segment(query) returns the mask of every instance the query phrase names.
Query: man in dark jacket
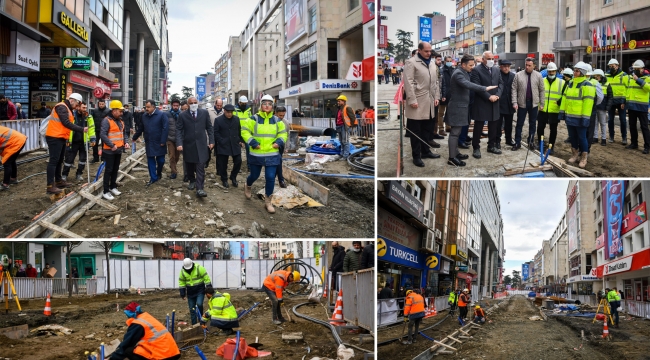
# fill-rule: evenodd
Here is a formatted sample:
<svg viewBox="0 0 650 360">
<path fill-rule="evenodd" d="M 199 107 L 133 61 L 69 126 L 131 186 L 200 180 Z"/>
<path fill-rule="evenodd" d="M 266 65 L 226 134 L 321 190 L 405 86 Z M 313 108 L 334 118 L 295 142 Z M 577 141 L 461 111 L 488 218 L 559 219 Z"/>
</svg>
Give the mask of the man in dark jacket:
<svg viewBox="0 0 650 360">
<path fill-rule="evenodd" d="M 166 149 L 166 145 L 168 137 L 169 126 L 168 117 L 161 111 L 156 108 L 154 100 L 147 100 L 145 104 L 146 111 L 142 118 L 142 127 L 135 132 L 132 140 L 135 141 L 144 133 L 144 135 L 150 180 L 145 186 L 149 186 L 162 178 L 162 173 L 165 161 Z"/>
<path fill-rule="evenodd" d="M 241 125 L 238 117 L 233 114 L 235 108 L 233 104 L 228 104 L 223 107 L 224 113 L 215 118 L 213 126 L 214 138 L 216 143 L 215 152 L 217 171 L 221 178 L 223 186 L 229 188 L 227 173 L 228 158 L 233 157 L 233 168 L 230 174 L 230 179 L 234 187 L 238 187 L 237 176 L 241 168 L 242 160 L 241 153 L 244 143 L 241 138 Z"/>
<path fill-rule="evenodd" d="M 108 115 L 110 111 L 107 107 L 104 99 L 99 99 L 97 103 L 97 108 L 93 109 L 92 114 L 93 119 L 99 123 Z M 99 151 L 98 146 L 99 140 L 93 147 L 93 160 L 89 163 L 95 163 L 99 162 Z"/>
<path fill-rule="evenodd" d="M 332 288 L 335 289 L 337 288 L 337 274 L 343 271 L 343 263 L 345 255 L 345 248 L 336 241 L 332 243 L 333 255 L 332 262 L 328 270 L 332 273 Z"/>
<path fill-rule="evenodd" d="M 133 117 L 134 115 L 134 121 L 135 131 L 137 132 L 142 126 L 142 120 L 143 112 L 144 114 L 143 108 L 138 108 L 134 106 L 134 112 Z"/>
<path fill-rule="evenodd" d="M 444 117 L 447 107 L 449 101 L 450 93 L 450 82 L 452 73 L 454 69 L 452 66 L 452 56 L 445 56 L 443 65 L 440 70 L 441 70 L 441 100 L 438 107 L 438 121 L 439 129 L 438 134 L 442 136 L 446 136 L 447 134 L 445 130 Z"/>
<path fill-rule="evenodd" d="M 207 193 L 203 190 L 204 184 L 205 171 L 204 164 L 208 158 L 208 152 L 214 148 L 214 137 L 213 126 L 210 120 L 207 110 L 198 108 L 198 101 L 196 97 L 188 98 L 189 110 L 181 113 L 176 126 L 176 139 L 177 149 L 183 152 L 184 161 L 186 165 L 188 175 L 190 182 L 187 189 L 192 190 L 197 189 L 196 193 L 198 197 L 206 197 Z"/>
<path fill-rule="evenodd" d="M 472 82 L 478 85 L 487 86 L 495 85 L 499 87 L 488 92 L 476 92 L 472 109 L 472 118 L 475 120 L 473 134 L 473 158 L 481 159 L 480 144 L 480 140 L 482 133 L 484 121 L 488 121 L 488 152 L 499 155 L 501 151 L 497 146 L 497 136 L 501 129 L 498 128 L 500 116 L 499 101 L 503 91 L 503 85 L 501 77 L 499 74 L 499 68 L 494 65 L 494 55 L 489 51 L 483 52 L 482 62 L 471 73 L 470 77 Z"/>
<path fill-rule="evenodd" d="M 361 261 L 362 247 L 360 241 L 353 241 L 353 249 L 349 249 L 346 253 L 343 263 L 343 272 L 359 271 L 359 265 Z"/>
<path fill-rule="evenodd" d="M 169 164 L 171 171 L 170 179 L 176 179 L 177 175 L 177 163 L 180 157 L 180 153 L 177 149 L 176 142 L 176 123 L 180 115 L 180 100 L 176 98 L 172 100 L 170 112 L 169 110 L 166 114 L 168 119 L 169 128 L 167 140 L 167 148 L 169 155 Z"/>
<path fill-rule="evenodd" d="M 15 105 L 7 98 L 6 98 L 4 94 L 0 94 L 0 120 L 17 120 L 17 113 Z"/>
<path fill-rule="evenodd" d="M 22 104 L 20 103 L 16 103 L 15 106 L 16 106 L 17 116 L 17 120 L 24 119 L 28 119 L 28 117 L 24 110 L 23 111 Z"/>
<path fill-rule="evenodd" d="M 365 246 L 362 251 L 361 257 L 361 261 L 359 265 L 359 270 L 367 269 L 370 268 L 374 268 L 375 246 L 374 242 L 369 243 L 371 244 Z"/>
<path fill-rule="evenodd" d="M 510 72 L 511 60 L 504 59 L 499 61 L 500 67 L 500 75 L 502 79 L 503 87 L 502 95 L 499 100 L 499 104 L 500 118 L 498 127 L 499 129 L 503 128 L 505 133 L 505 144 L 509 146 L 514 146 L 515 144 L 512 138 L 513 123 L 513 119 L 515 111 L 512 105 L 511 90 L 513 81 L 515 76 L 514 72 Z M 498 132 L 498 139 L 499 147 L 500 149 L 501 132 Z"/>
<path fill-rule="evenodd" d="M 41 102 L 41 108 L 39 108 L 36 114 L 36 118 L 43 119 L 50 115 L 51 111 L 51 110 L 46 107 L 46 103 L 45 102 Z"/>
<path fill-rule="evenodd" d="M 96 144 L 96 132 L 94 119 L 87 113 L 87 104 L 82 101 L 78 110 L 74 112 L 75 120 L 75 124 L 83 128 L 88 127 L 88 133 L 73 131 L 68 139 L 67 148 L 64 161 L 64 167 L 62 173 L 62 179 L 67 182 L 67 177 L 72 166 L 77 153 L 79 153 L 79 165 L 76 172 L 76 181 L 84 181 L 83 175 L 87 159 L 87 149 L 86 147 L 89 143 L 91 147 Z"/>
<path fill-rule="evenodd" d="M 213 107 L 205 109 L 208 111 L 211 123 L 214 124 L 216 118 L 224 114 L 223 103 L 223 99 L 216 99 Z M 211 158 L 212 151 L 208 151 L 208 159 L 204 167 L 208 169 Z M 217 164 L 217 175 L 219 175 L 219 168 Z M 215 157 L 215 163 L 217 160 L 215 155 Z M 217 145 L 215 142 L 215 149 Z M 216 142 L 216 136 L 215 139 Z M 216 154 L 216 149 L 215 152 Z"/>
<path fill-rule="evenodd" d="M 134 116 L 132 112 L 131 113 L 129 104 L 125 104 L 124 106 L 124 110 L 122 119 L 125 125 L 125 130 L 127 134 L 134 134 L 135 130 L 134 123 Z"/>
</svg>

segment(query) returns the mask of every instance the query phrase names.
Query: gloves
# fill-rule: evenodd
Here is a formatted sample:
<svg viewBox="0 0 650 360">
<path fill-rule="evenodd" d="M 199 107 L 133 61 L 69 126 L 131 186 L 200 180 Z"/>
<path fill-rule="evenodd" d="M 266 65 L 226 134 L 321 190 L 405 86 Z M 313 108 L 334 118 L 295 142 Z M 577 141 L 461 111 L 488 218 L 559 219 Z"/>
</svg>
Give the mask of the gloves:
<svg viewBox="0 0 650 360">
<path fill-rule="evenodd" d="M 281 306 L 285 305 L 284 304 L 283 300 L 281 298 L 279 301 L 278 299 L 278 304 Z"/>
<path fill-rule="evenodd" d="M 90 145 L 92 147 L 94 147 L 96 144 L 96 142 L 91 142 Z"/>
<path fill-rule="evenodd" d="M 408 316 L 406 316 L 405 315 L 404 320 L 405 323 L 408 322 Z"/>
</svg>

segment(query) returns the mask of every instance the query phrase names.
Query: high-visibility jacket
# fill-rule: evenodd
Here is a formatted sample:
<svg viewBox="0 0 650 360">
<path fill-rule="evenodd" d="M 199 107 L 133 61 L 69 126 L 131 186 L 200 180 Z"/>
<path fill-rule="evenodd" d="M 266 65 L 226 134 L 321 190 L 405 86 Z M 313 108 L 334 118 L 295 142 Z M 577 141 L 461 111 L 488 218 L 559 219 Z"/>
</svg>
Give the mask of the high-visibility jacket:
<svg viewBox="0 0 650 360">
<path fill-rule="evenodd" d="M 559 120 L 565 120 L 567 125 L 582 127 L 588 127 L 590 119 L 594 106 L 596 94 L 595 88 L 584 76 L 580 76 L 573 79 L 568 85 L 562 98 L 559 116 Z"/>
<path fill-rule="evenodd" d="M 650 76 L 641 76 L 636 81 L 631 77 L 630 77 L 628 89 L 626 97 L 627 108 L 630 110 L 645 112 L 649 111 L 648 110 L 648 104 L 650 97 Z"/>
<path fill-rule="evenodd" d="M 424 298 L 420 295 L 414 292 L 412 292 L 406 296 L 404 310 L 404 316 L 410 315 L 408 314 L 413 315 L 419 313 L 424 312 L 425 309 Z"/>
<path fill-rule="evenodd" d="M 596 106 L 598 105 L 603 102 L 602 101 L 604 96 L 603 89 L 600 83 L 600 82 L 593 78 L 592 77 L 589 81 L 594 87 L 596 90 L 596 96 L 594 102 L 594 112 L 595 114 Z"/>
<path fill-rule="evenodd" d="M 84 120 L 86 120 L 86 124 L 84 125 L 83 123 L 78 126 L 87 127 L 88 127 L 88 132 L 87 132 L 83 134 L 84 138 L 84 142 L 94 142 L 96 139 L 96 133 L 94 121 L 92 115 L 88 115 L 88 117 Z M 72 143 L 74 134 L 71 130 L 68 142 Z"/>
<path fill-rule="evenodd" d="M 344 121 L 344 122 L 347 127 L 354 127 L 358 125 L 358 121 L 356 117 L 354 117 L 350 118 L 348 115 L 347 108 L 351 108 L 350 106 L 346 104 L 343 109 L 342 114 Z M 354 113 L 354 111 L 351 112 Z"/>
<path fill-rule="evenodd" d="M 485 317 L 485 313 L 483 309 L 481 308 L 477 309 L 475 309 L 475 316 L 480 317 Z"/>
<path fill-rule="evenodd" d="M 3 164 L 13 155 L 20 151 L 26 141 L 27 137 L 23 134 L 15 130 L 2 126 L 0 126 L 0 155 L 2 158 L 2 162 Z"/>
<path fill-rule="evenodd" d="M 252 117 L 252 113 L 251 108 L 247 108 L 247 109 L 243 111 L 238 107 L 236 107 L 234 112 L 232 113 L 240 119 L 240 123 L 244 121 L 245 120 L 249 119 Z"/>
<path fill-rule="evenodd" d="M 275 292 L 276 296 L 278 300 L 282 300 L 282 296 L 283 290 L 287 287 L 289 283 L 288 278 L 290 272 L 285 270 L 277 270 L 266 277 L 263 283 L 264 286 L 270 290 Z"/>
<path fill-rule="evenodd" d="M 617 298 L 619 296 L 617 292 L 613 290 L 610 290 L 607 294 L 607 299 L 609 303 L 613 302 L 618 301 Z"/>
<path fill-rule="evenodd" d="M 560 107 L 557 102 L 562 96 L 562 89 L 565 81 L 556 77 L 552 83 L 549 82 L 548 76 L 544 80 L 544 105 L 542 110 L 539 111 L 556 114 L 560 112 Z"/>
<path fill-rule="evenodd" d="M 452 303 L 450 304 L 455 304 L 456 302 L 456 296 L 455 292 L 451 291 L 448 298 L 448 302 Z"/>
<path fill-rule="evenodd" d="M 115 120 L 110 117 L 106 117 L 109 123 L 109 130 L 107 136 L 111 143 L 119 148 L 123 147 L 125 142 L 124 141 L 124 134 Z M 108 143 L 103 143 L 103 149 L 110 150 L 111 148 Z"/>
<path fill-rule="evenodd" d="M 137 315 L 137 318 L 129 318 L 126 322 L 129 327 L 133 323 L 140 325 L 144 328 L 145 334 L 132 352 L 146 359 L 167 359 L 180 354 L 179 349 L 174 339 L 164 325 L 149 314 L 145 312 Z"/>
<path fill-rule="evenodd" d="M 260 111 L 250 119 L 241 122 L 241 135 L 244 141 L 249 144 L 251 155 L 260 157 L 279 156 L 279 149 L 273 147 L 274 143 L 278 142 L 279 146 L 287 142 L 287 131 L 284 122 L 271 113 L 265 113 Z M 259 145 L 260 149 L 254 149 Z"/>
<path fill-rule="evenodd" d="M 460 294 L 458 301 L 458 306 L 461 307 L 466 307 L 469 301 L 466 294 L 462 293 L 463 294 Z"/>
<path fill-rule="evenodd" d="M 226 293 L 222 294 L 216 293 L 208 300 L 209 311 L 202 317 L 202 321 L 206 323 L 209 319 L 227 321 L 237 320 L 238 315 L 234 306 L 230 301 L 230 294 Z M 205 317 L 206 314 L 210 317 Z"/>
<path fill-rule="evenodd" d="M 211 286 L 211 281 L 207 271 L 204 267 L 200 265 L 195 263 L 191 272 L 189 272 L 183 268 L 180 272 L 179 277 L 179 285 L 181 296 L 185 297 L 187 289 L 187 296 L 190 297 L 194 296 L 205 290 L 205 286 Z"/>
<path fill-rule="evenodd" d="M 613 94 L 613 105 L 624 104 L 626 101 L 626 96 L 630 80 L 629 76 L 625 73 L 619 69 L 618 73 L 613 76 L 609 73 L 605 74 L 607 79 L 612 88 Z"/>
<path fill-rule="evenodd" d="M 68 111 L 69 117 L 69 121 L 74 124 L 74 116 L 72 111 L 64 102 L 60 102 L 54 106 L 53 110 L 49 116 L 50 118 L 46 132 L 46 137 L 51 137 L 55 138 L 68 139 L 72 130 L 64 126 L 60 119 L 58 114 L 55 110 L 57 106 L 61 105 L 65 106 Z"/>
</svg>

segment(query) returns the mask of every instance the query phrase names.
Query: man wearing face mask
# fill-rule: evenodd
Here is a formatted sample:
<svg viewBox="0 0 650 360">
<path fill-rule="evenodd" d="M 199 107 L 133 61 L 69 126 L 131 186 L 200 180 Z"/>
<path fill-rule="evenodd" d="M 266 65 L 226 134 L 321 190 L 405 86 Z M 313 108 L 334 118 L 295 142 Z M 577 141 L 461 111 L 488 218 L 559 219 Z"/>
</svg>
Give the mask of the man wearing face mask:
<svg viewBox="0 0 650 360">
<path fill-rule="evenodd" d="M 494 55 L 489 51 L 484 51 L 482 63 L 471 72 L 470 78 L 472 83 L 483 86 L 498 86 L 497 88 L 488 92 L 483 91 L 475 93 L 474 105 L 472 108 L 472 118 L 475 119 L 473 134 L 473 158 L 481 159 L 480 144 L 480 140 L 482 133 L 484 120 L 488 122 L 488 152 L 498 155 L 502 153 L 498 146 L 498 136 L 500 133 L 499 121 L 500 117 L 499 100 L 503 92 L 503 82 L 499 72 L 499 68 L 495 66 L 494 59 Z"/>
<path fill-rule="evenodd" d="M 145 105 L 146 112 L 142 115 L 142 124 L 141 128 L 137 130 L 132 139 L 135 142 L 144 132 L 144 135 L 150 180 L 145 186 L 149 186 L 161 179 L 167 151 L 166 145 L 168 137 L 169 126 L 168 117 L 155 107 L 155 100 L 146 100 Z"/>
<path fill-rule="evenodd" d="M 441 74 L 441 100 L 438 107 L 438 134 L 444 138 L 447 134 L 445 130 L 444 118 L 450 96 L 450 86 L 451 76 L 454 70 L 451 56 L 445 56 L 444 61 L 444 66 L 442 66 L 440 70 Z"/>
<path fill-rule="evenodd" d="M 548 123 L 550 130 L 550 135 L 547 142 L 551 150 L 549 153 L 552 154 L 557 135 L 557 127 L 559 123 L 558 117 L 560 106 L 556 103 L 561 97 L 561 92 L 564 86 L 564 80 L 556 78 L 557 72 L 557 67 L 555 63 L 551 62 L 546 67 L 547 75 L 544 79 L 544 100 L 543 98 L 544 106 L 540 110 L 538 120 L 539 120 L 537 130 L 538 142 L 542 141 L 540 137 L 544 136 L 546 126 Z M 539 150 L 544 153 L 544 148 Z"/>
<path fill-rule="evenodd" d="M 223 105 L 223 99 L 216 99 L 213 107 L 207 109 L 208 111 L 211 123 L 214 124 L 215 119 L 220 116 L 224 114 Z M 205 168 L 208 168 L 211 158 L 212 151 L 208 151 L 208 159 L 205 164 Z M 215 160 L 216 158 L 216 149 L 218 144 L 215 143 Z M 217 165 L 217 175 L 219 175 L 219 168 Z M 215 140 L 216 142 L 216 137 Z"/>
<path fill-rule="evenodd" d="M 188 99 L 189 111 L 182 112 L 176 125 L 176 139 L 177 149 L 183 152 L 184 160 L 186 164 L 187 172 L 190 182 L 187 189 L 192 190 L 196 189 L 196 193 L 197 197 L 206 197 L 207 193 L 203 190 L 204 186 L 205 169 L 204 164 L 208 157 L 208 153 L 214 148 L 214 137 L 213 126 L 207 110 L 198 108 L 198 99 L 193 96 Z"/>
<path fill-rule="evenodd" d="M 359 271 L 359 265 L 361 262 L 361 257 L 363 248 L 360 241 L 353 241 L 353 249 L 349 249 L 346 253 L 343 263 L 343 272 Z"/>
<path fill-rule="evenodd" d="M 170 112 L 169 110 L 166 115 L 167 115 L 169 127 L 168 135 L 166 144 L 169 155 L 169 165 L 171 170 L 170 179 L 176 179 L 177 175 L 177 163 L 180 157 L 180 153 L 177 149 L 176 142 L 176 121 L 178 120 L 180 113 L 180 100 L 176 98 L 172 100 Z"/>
<path fill-rule="evenodd" d="M 87 127 L 89 132 L 72 131 L 69 136 L 62 174 L 62 179 L 66 181 L 71 167 L 78 152 L 79 154 L 79 165 L 76 171 L 76 181 L 84 181 L 83 174 L 87 159 L 86 145 L 94 146 L 96 142 L 95 126 L 93 117 L 87 112 L 87 104 L 81 101 L 80 108 L 75 115 L 75 124 L 83 128 Z"/>
<path fill-rule="evenodd" d="M 248 119 L 252 118 L 252 110 L 248 106 L 248 101 L 247 97 L 242 95 L 239 99 L 238 105 L 235 109 L 234 116 L 237 116 L 240 120 L 240 124 L 243 125 L 244 121 L 248 120 Z M 249 163 L 250 153 L 250 148 L 248 144 L 245 144 L 246 151 L 247 169 L 250 174 L 250 167 Z"/>
<path fill-rule="evenodd" d="M 619 62 L 615 59 L 611 59 L 608 63 L 609 71 L 606 75 L 607 81 L 611 85 L 613 94 L 612 106 L 610 108 L 608 113 L 609 117 L 608 121 L 609 133 L 609 142 L 614 143 L 615 127 L 614 123 L 616 111 L 618 111 L 621 132 L 622 142 L 623 145 L 627 145 L 627 128 L 625 102 L 630 80 L 629 76 L 624 72 L 620 68 Z"/>
<path fill-rule="evenodd" d="M 99 99 L 97 103 L 97 107 L 92 111 L 92 115 L 93 119 L 98 119 L 99 122 L 108 115 L 110 111 L 106 106 L 105 99 Z M 99 151 L 97 142 L 93 148 L 93 158 L 90 163 L 95 163 L 99 162 Z"/>
<path fill-rule="evenodd" d="M 337 284 L 337 278 L 338 278 L 337 274 L 343 271 L 343 264 L 346 253 L 345 252 L 345 247 L 342 246 L 336 241 L 332 242 L 332 246 L 333 254 L 332 261 L 329 270 L 332 275 L 331 284 L 333 289 L 338 289 Z"/>
<path fill-rule="evenodd" d="M 650 131 L 648 127 L 648 119 L 647 114 L 650 95 L 650 77 L 644 74 L 644 69 L 645 65 L 643 60 L 636 60 L 633 64 L 633 74 L 629 81 L 629 85 L 626 97 L 627 108 L 629 113 L 630 123 L 631 144 L 626 148 L 635 150 L 638 146 L 638 132 L 636 126 L 637 118 L 639 121 L 644 140 L 644 147 L 643 154 L 650 154 Z"/>
</svg>

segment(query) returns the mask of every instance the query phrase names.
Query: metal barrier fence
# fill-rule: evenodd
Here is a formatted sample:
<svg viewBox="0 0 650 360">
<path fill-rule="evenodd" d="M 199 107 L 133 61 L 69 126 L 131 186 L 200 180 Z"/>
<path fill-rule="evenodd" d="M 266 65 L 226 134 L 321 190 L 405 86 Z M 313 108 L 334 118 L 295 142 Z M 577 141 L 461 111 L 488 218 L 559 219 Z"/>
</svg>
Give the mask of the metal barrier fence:
<svg viewBox="0 0 650 360">
<path fill-rule="evenodd" d="M 343 301 L 343 316 L 345 321 L 352 324 L 373 332 L 375 331 L 375 318 L 374 307 L 366 299 L 373 298 L 375 293 L 376 285 L 375 268 L 360 270 L 356 272 L 341 273 L 340 281 Z"/>
<path fill-rule="evenodd" d="M 48 147 L 44 139 L 39 132 L 40 126 L 42 119 L 25 119 L 23 120 L 1 120 L 0 125 L 17 131 L 27 136 L 27 139 L 24 147 L 21 153 L 23 153 Z"/>
<path fill-rule="evenodd" d="M 74 295 L 84 294 L 87 295 L 95 295 L 104 293 L 105 277 L 99 277 L 95 279 L 72 278 L 74 279 L 60 278 L 12 278 L 16 294 L 19 299 L 39 299 L 46 298 L 48 292 L 51 297 L 62 296 L 68 296 L 70 286 Z M 0 302 L 4 302 L 4 288 L 0 286 Z M 13 294 L 11 288 L 9 288 L 8 298 L 13 300 Z"/>
<path fill-rule="evenodd" d="M 593 306 L 598 305 L 598 301 L 596 295 L 584 295 L 568 294 L 568 295 L 567 299 L 572 300 L 579 300 L 581 304 L 588 304 Z"/>
<path fill-rule="evenodd" d="M 378 327 L 391 325 L 402 321 L 403 317 L 403 313 L 402 313 L 405 302 L 405 297 L 400 298 L 382 299 L 378 300 L 377 309 L 377 325 Z M 448 301 L 448 295 L 434 297 L 434 304 L 438 313 L 449 308 Z M 427 307 L 430 298 L 425 298 Z"/>
<path fill-rule="evenodd" d="M 626 313 L 632 315 L 645 318 L 650 319 L 650 303 L 648 302 L 637 301 L 629 300 L 621 300 L 621 306 Z"/>
<path fill-rule="evenodd" d="M 375 123 L 374 119 L 365 119 L 361 118 L 363 119 L 359 119 L 359 125 L 355 128 L 351 130 L 351 134 L 356 136 L 365 137 L 375 136 Z"/>
<path fill-rule="evenodd" d="M 351 135 L 364 137 L 368 137 L 376 135 L 375 119 L 366 118 L 362 118 L 358 119 L 359 125 L 351 130 Z M 336 129 L 336 119 L 332 118 L 299 118 L 300 125 L 307 126 L 317 127 L 328 128 Z"/>
</svg>

